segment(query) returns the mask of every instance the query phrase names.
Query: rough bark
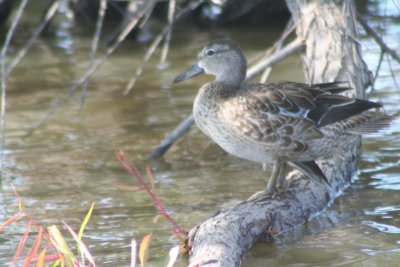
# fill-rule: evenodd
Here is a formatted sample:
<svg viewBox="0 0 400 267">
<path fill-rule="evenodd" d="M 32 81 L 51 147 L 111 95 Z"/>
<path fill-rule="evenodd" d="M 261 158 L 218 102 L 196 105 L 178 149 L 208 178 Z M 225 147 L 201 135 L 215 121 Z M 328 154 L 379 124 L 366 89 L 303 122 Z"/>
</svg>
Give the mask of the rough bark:
<svg viewBox="0 0 400 267">
<path fill-rule="evenodd" d="M 297 227 L 326 208 L 350 182 L 352 176 L 357 168 L 357 161 L 359 153 L 360 139 L 350 140 L 336 153 L 337 157 L 322 160 L 318 162 L 331 183 L 331 186 L 322 186 L 302 176 L 297 172 L 292 172 L 287 179 L 287 183 L 280 188 L 273 196 L 241 203 L 236 206 L 220 211 L 215 215 L 198 225 L 190 231 L 189 238 L 190 253 L 189 266 L 239 266 L 243 254 L 259 240 L 272 240 L 280 235 Z M 361 57 L 359 44 L 357 40 L 357 29 L 355 23 L 353 6 L 350 1 L 342 0 L 286 0 L 296 24 L 297 35 L 305 41 L 306 49 L 302 56 L 306 80 L 309 83 L 316 83 L 336 81 L 348 81 L 355 89 L 354 94 L 362 98 L 364 89 L 368 83 L 368 71 Z"/>
</svg>

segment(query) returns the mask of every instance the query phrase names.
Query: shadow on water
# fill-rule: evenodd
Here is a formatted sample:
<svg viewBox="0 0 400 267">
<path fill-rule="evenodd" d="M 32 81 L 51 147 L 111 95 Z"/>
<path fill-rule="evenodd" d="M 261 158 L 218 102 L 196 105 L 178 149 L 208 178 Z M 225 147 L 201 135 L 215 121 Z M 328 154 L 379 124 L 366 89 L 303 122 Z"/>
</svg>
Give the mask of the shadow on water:
<svg viewBox="0 0 400 267">
<path fill-rule="evenodd" d="M 127 82 L 141 62 L 148 43 L 126 42 L 96 73 L 89 83 L 88 94 L 84 108 L 80 110 L 79 93 L 54 115 L 51 121 L 29 138 L 21 140 L 22 136 L 43 116 L 58 97 L 62 96 L 70 83 L 85 71 L 90 53 L 90 37 L 71 33 L 72 28 L 65 24 L 55 35 L 41 38 L 9 79 L 8 110 L 6 137 L 6 177 L 3 182 L 0 221 L 4 221 L 17 212 L 17 202 L 10 188 L 13 183 L 23 198 L 26 207 L 38 223 L 47 226 L 64 220 L 77 229 L 93 201 L 96 205 L 84 237 L 99 265 L 126 266 L 129 261 L 129 245 L 132 238 L 138 239 L 150 232 L 154 232 L 149 266 L 163 266 L 169 249 L 179 242 L 172 238 L 171 227 L 165 220 L 158 218 L 158 211 L 144 191 L 131 189 L 137 183 L 116 163 L 114 149 L 122 148 L 135 158 L 135 164 L 144 171 L 145 158 L 164 136 L 191 112 L 192 102 L 199 86 L 211 78 L 200 77 L 175 86 L 170 84 L 176 74 L 187 68 L 196 55 L 196 51 L 206 42 L 217 37 L 230 37 L 238 40 L 249 59 L 254 57 L 277 38 L 281 29 L 235 27 L 218 29 L 211 31 L 180 25 L 175 30 L 168 61 L 169 67 L 165 70 L 157 69 L 158 57 L 151 59 L 132 92 L 128 97 L 121 95 Z M 328 210 L 276 243 L 260 244 L 245 256 L 244 266 L 391 266 L 400 261 L 400 166 L 400 121 L 398 118 L 390 128 L 365 138 L 358 179 Z M 264 185 L 267 176 L 257 164 L 242 161 L 225 154 L 194 127 L 164 158 L 152 162 L 152 166 L 157 194 L 180 224 L 188 229 L 220 208 L 247 198 Z M 373 99 L 382 101 L 389 114 L 399 110 L 400 92 L 394 85 L 388 64 L 384 61 Z M 12 257 L 26 226 L 15 224 L 0 236 L 0 263 L 4 264 Z M 298 57 L 291 57 L 274 68 L 269 82 L 287 80 L 302 81 L 301 63 Z M 364 55 L 371 69 L 376 67 L 380 52 L 371 39 L 363 37 Z M 399 48 L 400 24 L 393 23 L 386 28 L 386 40 Z M 393 72 L 400 73 L 399 64 L 392 64 Z M 24 43 L 20 39 L 16 45 Z"/>
</svg>

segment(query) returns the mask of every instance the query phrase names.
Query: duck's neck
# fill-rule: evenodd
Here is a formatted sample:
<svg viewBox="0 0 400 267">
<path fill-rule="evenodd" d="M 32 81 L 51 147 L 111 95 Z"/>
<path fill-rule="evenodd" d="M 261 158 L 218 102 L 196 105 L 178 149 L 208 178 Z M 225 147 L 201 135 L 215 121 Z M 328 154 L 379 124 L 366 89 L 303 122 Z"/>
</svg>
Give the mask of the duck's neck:
<svg viewBox="0 0 400 267">
<path fill-rule="evenodd" d="M 237 96 L 237 92 L 241 89 L 235 85 L 227 84 L 226 81 L 220 82 L 216 80 L 214 81 L 206 84 L 200 89 L 199 94 L 199 98 L 207 102 L 217 102 L 225 100 L 231 97 Z"/>
<path fill-rule="evenodd" d="M 244 83 L 244 79 L 243 75 L 239 74 L 235 74 L 231 73 L 232 74 L 224 75 L 220 75 L 216 77 L 215 81 L 217 82 L 233 88 L 238 88 Z"/>
<path fill-rule="evenodd" d="M 246 64 L 242 64 L 238 63 L 236 65 L 233 61 L 231 66 L 226 64 L 221 67 L 220 67 L 218 72 L 214 73 L 215 77 L 215 81 L 225 84 L 233 88 L 234 87 L 238 88 L 239 87 L 244 83 L 246 76 L 246 71 L 247 67 Z"/>
</svg>

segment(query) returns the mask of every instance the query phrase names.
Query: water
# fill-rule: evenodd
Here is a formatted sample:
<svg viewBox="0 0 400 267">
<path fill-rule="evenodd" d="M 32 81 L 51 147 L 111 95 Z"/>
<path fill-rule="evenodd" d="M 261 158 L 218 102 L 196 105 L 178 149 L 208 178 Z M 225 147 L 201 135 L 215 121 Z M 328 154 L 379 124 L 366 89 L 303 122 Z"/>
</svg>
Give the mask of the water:
<svg viewBox="0 0 400 267">
<path fill-rule="evenodd" d="M 129 246 L 132 238 L 140 239 L 149 232 L 153 232 L 149 266 L 165 266 L 169 249 L 179 242 L 171 236 L 171 227 L 159 214 L 149 197 L 131 176 L 124 172 L 115 160 L 114 151 L 120 147 L 133 157 L 138 168 L 143 172 L 147 155 L 169 132 L 191 112 L 192 102 L 199 86 L 211 78 L 204 76 L 171 86 L 173 78 L 191 64 L 199 48 L 208 40 L 223 36 L 237 39 L 249 60 L 273 43 L 281 29 L 236 27 L 208 30 L 179 26 L 175 29 L 168 59 L 169 67 L 162 70 L 158 68 L 160 52 L 148 63 L 130 96 L 121 95 L 128 81 L 140 64 L 148 44 L 128 41 L 98 70 L 89 83 L 87 100 L 80 111 L 80 91 L 56 113 L 48 123 L 26 139 L 21 139 L 48 111 L 58 98 L 65 94 L 69 85 L 85 71 L 90 53 L 90 35 L 78 31 L 66 19 L 54 36 L 47 35 L 38 41 L 9 79 L 5 160 L 6 164 L 2 187 L 0 222 L 18 213 L 17 201 L 11 190 L 12 183 L 21 195 L 26 209 L 39 225 L 47 226 L 65 221 L 77 230 L 92 202 L 96 204 L 83 238 L 100 266 L 127 266 L 129 262 Z M 296 231 L 284 241 L 257 245 L 244 258 L 244 266 L 397 266 L 400 261 L 400 137 L 400 122 L 398 118 L 391 127 L 381 132 L 364 138 L 363 151 L 358 179 L 327 211 Z M 265 174 L 257 164 L 245 162 L 225 154 L 194 127 L 164 157 L 151 163 L 155 181 L 156 192 L 171 214 L 184 228 L 189 229 L 220 208 L 245 199 L 265 186 Z M 390 114 L 399 111 L 400 89 L 395 86 L 388 63 L 384 61 L 372 98 L 382 101 Z M 0 266 L 6 265 L 11 260 L 26 226 L 26 221 L 11 225 L 0 237 Z M 269 82 L 288 80 L 303 81 L 300 59 L 294 56 L 275 66 Z M 376 68 L 380 51 L 371 39 L 363 37 L 364 56 L 371 70 Z M 400 49 L 400 23 L 386 20 L 386 40 L 396 51 Z M 14 44 L 17 48 L 26 41 L 27 36 L 21 35 Z M 400 66 L 392 61 L 391 67 L 396 74 L 400 73 Z M 384 21 L 374 20 L 373 25 L 382 25 Z M 180 261 L 180 266 L 185 266 L 185 256 Z"/>
</svg>

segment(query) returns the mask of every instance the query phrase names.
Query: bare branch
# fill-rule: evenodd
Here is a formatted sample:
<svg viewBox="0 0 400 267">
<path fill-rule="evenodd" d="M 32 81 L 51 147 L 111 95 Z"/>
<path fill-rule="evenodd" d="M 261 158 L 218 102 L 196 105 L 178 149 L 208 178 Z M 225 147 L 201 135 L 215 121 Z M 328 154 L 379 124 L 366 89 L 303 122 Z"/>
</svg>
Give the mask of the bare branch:
<svg viewBox="0 0 400 267">
<path fill-rule="evenodd" d="M 391 75 L 393 80 L 395 84 L 397 89 L 399 89 L 400 88 L 396 78 L 396 75 L 392 67 L 392 65 L 390 59 L 389 60 L 387 53 L 386 55 L 388 64 Z"/>
<path fill-rule="evenodd" d="M 395 50 L 391 49 L 383 40 L 379 35 L 367 22 L 360 14 L 357 14 L 357 18 L 360 23 L 363 27 L 366 32 L 371 35 L 371 36 L 378 44 L 384 52 L 390 54 L 393 59 L 400 63 L 400 57 Z"/>
<path fill-rule="evenodd" d="M 85 83 L 96 71 L 108 58 L 116 49 L 121 43 L 136 26 L 139 22 L 142 17 L 147 13 L 149 9 L 152 9 L 152 5 L 148 4 L 141 10 L 138 14 L 125 28 L 118 37 L 114 44 L 107 49 L 106 54 L 91 67 L 75 84 L 70 87 L 65 95 L 58 99 L 58 100 L 50 109 L 46 116 L 42 119 L 30 130 L 27 133 L 23 138 L 26 138 L 33 134 L 36 130 L 44 125 L 52 116 L 55 112 L 67 102 L 79 86 Z M 153 4 L 155 2 L 149 2 Z"/>
<path fill-rule="evenodd" d="M 0 173 L 1 171 L 0 179 L 0 183 L 3 172 L 3 166 L 4 150 L 5 138 L 6 116 L 6 104 L 7 80 L 6 82 L 7 77 L 6 62 L 7 52 L 12 38 L 21 16 L 24 11 L 27 4 L 29 0 L 23 0 L 21 2 L 16 15 L 8 32 L 7 33 L 6 38 L 1 51 L 1 91 L 1 111 L 0 134 L 1 138 L 0 143 Z"/>
<path fill-rule="evenodd" d="M 140 67 L 136 69 L 136 71 L 135 75 L 131 78 L 126 87 L 126 88 L 123 93 L 125 96 L 129 94 L 134 86 L 138 78 L 141 74 L 143 70 L 145 65 L 149 60 L 153 54 L 160 43 L 163 37 L 170 32 L 171 32 L 172 28 L 174 22 L 178 20 L 184 15 L 188 12 L 194 9 L 199 5 L 205 1 L 206 0 L 199 0 L 189 4 L 186 8 L 184 8 L 178 13 L 176 15 L 172 22 L 167 25 L 158 36 L 154 39 L 152 43 L 148 49 L 143 59 L 143 61 Z"/>
<path fill-rule="evenodd" d="M 303 41 L 299 39 L 296 39 L 290 43 L 283 48 L 279 51 L 270 57 L 266 59 L 259 62 L 250 68 L 249 69 L 246 76 L 246 80 L 248 80 L 252 78 L 258 74 L 266 68 L 266 67 L 271 66 L 286 58 L 296 52 L 300 51 L 305 48 Z"/>
<path fill-rule="evenodd" d="M 58 9 L 60 5 L 61 0 L 55 0 L 49 8 L 46 13 L 43 19 L 43 20 L 35 30 L 32 36 L 27 43 L 18 53 L 11 62 L 6 76 L 10 75 L 10 74 L 19 63 L 24 56 L 25 56 L 27 52 L 31 47 L 36 39 L 40 35 L 54 15 Z"/>
<path fill-rule="evenodd" d="M 276 41 L 271 49 L 269 49 L 268 54 L 269 57 L 273 52 L 280 51 L 285 41 L 290 34 L 294 31 L 295 27 L 292 17 L 287 23 L 284 31 L 280 38 Z M 267 80 L 272 70 L 272 65 L 271 67 L 267 67 L 262 74 L 259 82 L 261 83 L 265 83 Z"/>
<path fill-rule="evenodd" d="M 187 132 L 193 124 L 194 120 L 192 115 L 190 115 L 184 120 L 163 140 L 157 148 L 153 150 L 149 157 L 150 158 L 152 159 L 160 157 L 173 145 L 173 143 Z"/>
<path fill-rule="evenodd" d="M 378 65 L 375 71 L 375 75 L 373 77 L 371 84 L 371 90 L 369 94 L 373 93 L 375 90 L 375 83 L 379 74 L 379 73 L 384 56 L 385 53 L 381 50 L 380 56 L 379 60 Z"/>
<path fill-rule="evenodd" d="M 140 67 L 136 69 L 135 75 L 131 78 L 126 87 L 126 88 L 123 93 L 124 96 L 128 95 L 134 86 L 138 78 L 141 74 L 143 70 L 145 65 L 149 60 L 155 51 L 158 46 L 161 42 L 164 35 L 166 31 L 162 31 L 153 41 L 147 50 L 144 56 L 143 61 Z"/>
<path fill-rule="evenodd" d="M 171 36 L 173 24 L 175 10 L 176 8 L 176 0 L 171 0 L 169 1 L 168 16 L 168 22 L 169 28 L 166 34 L 166 36 L 163 49 L 162 50 L 160 64 L 161 66 L 164 65 L 167 57 Z"/>
<path fill-rule="evenodd" d="M 101 0 L 100 3 L 96 25 L 95 33 L 94 34 L 91 47 L 92 47 L 92 51 L 91 53 L 90 60 L 88 68 L 90 71 L 90 69 L 93 65 L 95 62 L 96 55 L 101 32 L 102 30 L 104 20 L 105 12 L 107 8 L 107 0 Z M 82 109 L 87 93 L 87 88 L 88 84 L 88 80 L 84 82 L 82 90 L 81 101 L 81 107 Z"/>
</svg>

